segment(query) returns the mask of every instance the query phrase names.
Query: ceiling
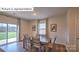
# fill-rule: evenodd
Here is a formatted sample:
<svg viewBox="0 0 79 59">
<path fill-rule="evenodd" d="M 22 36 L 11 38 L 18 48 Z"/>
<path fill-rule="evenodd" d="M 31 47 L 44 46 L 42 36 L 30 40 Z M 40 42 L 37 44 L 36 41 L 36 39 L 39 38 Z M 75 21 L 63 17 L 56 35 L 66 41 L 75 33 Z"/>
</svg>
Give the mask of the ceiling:
<svg viewBox="0 0 79 59">
<path fill-rule="evenodd" d="M 10 11 L 2 12 L 2 14 L 14 17 L 22 18 L 27 20 L 30 19 L 28 20 L 35 19 L 42 19 L 47 18 L 53 16 L 63 15 L 66 14 L 66 13 L 68 9 L 67 7 L 36 7 L 35 6 L 34 11 Z M 32 14 L 36 13 L 35 14 L 35 15 Z"/>
</svg>

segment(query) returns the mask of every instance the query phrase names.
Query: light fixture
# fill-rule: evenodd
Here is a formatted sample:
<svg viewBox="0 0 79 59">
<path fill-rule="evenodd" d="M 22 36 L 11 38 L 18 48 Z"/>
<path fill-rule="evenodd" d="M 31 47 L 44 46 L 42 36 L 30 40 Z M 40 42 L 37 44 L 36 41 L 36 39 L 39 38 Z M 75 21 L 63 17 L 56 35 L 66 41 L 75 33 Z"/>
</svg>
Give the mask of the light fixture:
<svg viewBox="0 0 79 59">
<path fill-rule="evenodd" d="M 33 15 L 36 16 L 37 15 L 34 11 Z"/>
</svg>

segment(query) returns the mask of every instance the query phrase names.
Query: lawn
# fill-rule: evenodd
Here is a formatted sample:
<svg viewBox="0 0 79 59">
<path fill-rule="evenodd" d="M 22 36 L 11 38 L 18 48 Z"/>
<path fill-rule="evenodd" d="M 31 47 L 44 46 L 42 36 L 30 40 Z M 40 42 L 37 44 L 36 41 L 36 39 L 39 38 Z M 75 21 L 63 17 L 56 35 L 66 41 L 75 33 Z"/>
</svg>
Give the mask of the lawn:
<svg viewBox="0 0 79 59">
<path fill-rule="evenodd" d="M 16 32 L 8 32 L 8 39 L 13 38 L 17 37 L 16 36 Z M 6 33 L 4 32 L 0 32 L 0 40 L 6 39 L 7 37 Z"/>
</svg>

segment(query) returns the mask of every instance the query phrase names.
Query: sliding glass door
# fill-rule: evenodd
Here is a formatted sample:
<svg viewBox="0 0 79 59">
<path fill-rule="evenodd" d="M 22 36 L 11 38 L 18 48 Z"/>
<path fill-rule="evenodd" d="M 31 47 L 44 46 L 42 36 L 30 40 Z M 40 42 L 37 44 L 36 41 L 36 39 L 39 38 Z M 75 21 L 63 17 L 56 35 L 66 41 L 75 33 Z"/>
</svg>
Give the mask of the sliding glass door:
<svg viewBox="0 0 79 59">
<path fill-rule="evenodd" d="M 10 24 L 0 23 L 0 45 L 13 42 L 18 40 L 16 38 L 17 29 L 17 25 L 15 24 Z"/>
<path fill-rule="evenodd" d="M 7 34 L 7 24 L 1 23 L 0 24 L 0 45 L 5 44 L 6 44 Z"/>
<path fill-rule="evenodd" d="M 16 38 L 17 26 L 13 24 L 8 24 L 8 43 L 16 41 Z"/>
</svg>

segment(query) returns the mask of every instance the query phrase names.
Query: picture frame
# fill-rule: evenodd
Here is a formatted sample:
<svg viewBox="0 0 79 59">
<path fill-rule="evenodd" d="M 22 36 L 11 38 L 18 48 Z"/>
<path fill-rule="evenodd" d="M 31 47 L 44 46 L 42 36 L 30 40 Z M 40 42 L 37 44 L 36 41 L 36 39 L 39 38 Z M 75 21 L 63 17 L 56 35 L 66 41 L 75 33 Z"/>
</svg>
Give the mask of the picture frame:
<svg viewBox="0 0 79 59">
<path fill-rule="evenodd" d="M 57 32 L 57 24 L 51 24 L 50 27 L 51 32 Z"/>
<path fill-rule="evenodd" d="M 36 26 L 34 25 L 32 25 L 32 31 L 36 31 Z"/>
</svg>

